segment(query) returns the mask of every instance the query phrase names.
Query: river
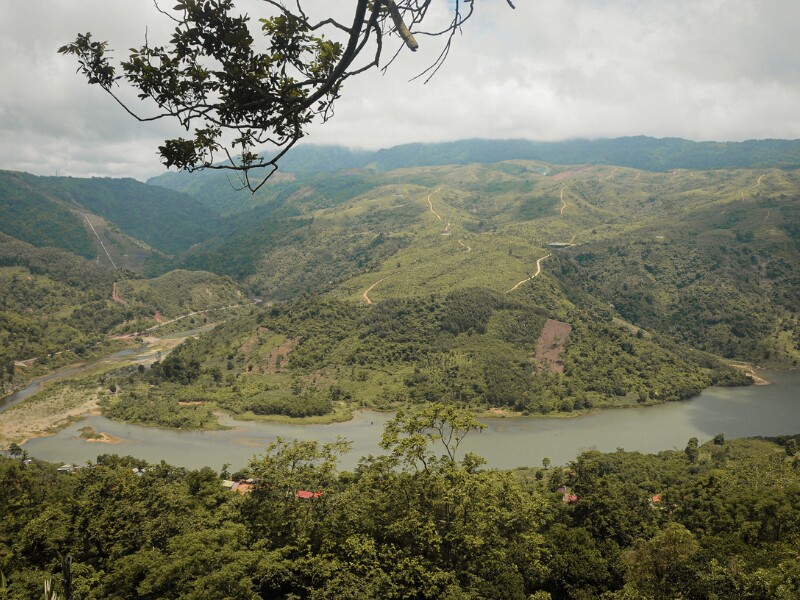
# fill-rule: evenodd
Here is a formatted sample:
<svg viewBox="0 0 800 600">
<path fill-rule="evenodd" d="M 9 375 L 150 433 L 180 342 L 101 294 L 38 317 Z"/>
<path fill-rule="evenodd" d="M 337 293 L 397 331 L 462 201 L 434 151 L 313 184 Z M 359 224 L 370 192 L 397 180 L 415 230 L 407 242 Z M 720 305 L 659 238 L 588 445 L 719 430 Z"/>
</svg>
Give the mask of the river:
<svg viewBox="0 0 800 600">
<path fill-rule="evenodd" d="M 72 365 L 33 379 L 26 387 L 0 399 L 0 412 L 8 409 L 39 391 L 45 383 L 56 380 L 69 378 L 88 371 L 101 363 L 120 362 L 128 358 L 135 357 L 139 360 L 145 360 L 151 358 L 151 354 L 140 354 L 146 346 L 141 347 L 122 350 L 106 356 L 91 359 L 85 362 Z"/>
<path fill-rule="evenodd" d="M 486 430 L 469 434 L 462 447 L 485 457 L 492 468 L 512 468 L 525 465 L 538 466 L 546 455 L 554 465 L 567 463 L 585 449 L 612 451 L 618 448 L 648 452 L 684 447 L 690 437 L 697 437 L 702 443 L 720 432 L 729 438 L 763 435 L 780 435 L 800 432 L 800 371 L 760 372 L 772 385 L 737 388 L 709 388 L 692 400 L 655 406 L 600 411 L 574 418 L 494 418 L 485 420 Z M 326 425 L 293 425 L 258 422 L 240 422 L 227 418 L 222 421 L 233 429 L 210 432 L 183 432 L 136 426 L 112 421 L 101 416 L 91 416 L 62 430 L 53 436 L 30 440 L 24 446 L 32 456 L 54 462 L 84 463 L 103 453 L 129 454 L 153 462 L 164 460 L 172 464 L 193 468 L 208 466 L 219 470 L 225 462 L 237 470 L 278 436 L 288 439 L 331 441 L 340 435 L 352 441 L 353 449 L 342 461 L 341 468 L 352 469 L 361 456 L 380 453 L 379 442 L 384 423 L 391 418 L 392 414 L 362 411 L 350 422 Z M 110 445 L 87 442 L 79 437 L 78 429 L 87 425 L 122 439 L 119 444 Z"/>
</svg>

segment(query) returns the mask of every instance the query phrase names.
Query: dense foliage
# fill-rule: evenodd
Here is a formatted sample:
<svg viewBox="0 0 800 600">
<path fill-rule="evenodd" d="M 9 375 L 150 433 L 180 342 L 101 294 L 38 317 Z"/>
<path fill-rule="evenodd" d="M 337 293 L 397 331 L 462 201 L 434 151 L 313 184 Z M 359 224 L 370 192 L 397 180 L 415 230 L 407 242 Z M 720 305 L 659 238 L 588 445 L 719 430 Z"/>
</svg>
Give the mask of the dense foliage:
<svg viewBox="0 0 800 600">
<path fill-rule="evenodd" d="M 0 570 L 8 583 L 3 594 L 11 600 L 39 596 L 43 580 L 51 578 L 61 592 L 62 558 L 69 556 L 73 598 L 371 598 L 696 598 L 789 599 L 799 594 L 796 549 L 800 539 L 800 477 L 794 439 L 726 441 L 719 436 L 692 454 L 678 450 L 649 455 L 619 451 L 609 454 L 586 452 L 565 468 L 513 472 L 485 470 L 479 457 L 457 453 L 461 438 L 480 425 L 473 419 L 439 404 L 399 415 L 385 428 L 382 456 L 363 458 L 353 472 L 337 472 L 337 458 L 348 444 L 276 441 L 232 478 L 249 482 L 236 494 L 223 487 L 219 474 L 208 468 L 197 471 L 106 455 L 69 475 L 39 461 L 23 463 L 19 451 L 0 462 L 0 525 Z"/>
<path fill-rule="evenodd" d="M 368 307 L 316 296 L 259 309 L 231 319 L 196 340 L 188 340 L 152 369 L 108 375 L 119 391 L 103 405 L 107 416 L 165 427 L 207 426 L 214 406 L 241 416 L 285 415 L 293 418 L 331 414 L 337 406 L 351 409 L 361 406 L 391 407 L 404 404 L 446 401 L 481 410 L 492 407 L 528 413 L 574 412 L 596 407 L 640 405 L 688 399 L 712 384 L 739 385 L 751 382 L 741 371 L 728 367 L 712 356 L 617 325 L 600 310 L 586 312 L 571 308 L 566 314 L 572 333 L 554 342 L 559 370 L 540 366 L 534 355 L 548 317 L 560 316 L 522 296 L 515 298 L 480 288 L 470 288 L 439 297 L 385 300 Z"/>
<path fill-rule="evenodd" d="M 98 215 L 128 234 L 168 254 L 175 254 L 210 236 L 217 223 L 217 217 L 188 195 L 155 186 L 146 185 L 132 179 L 49 177 L 39 177 L 25 173 L 2 171 L 0 177 L 0 231 L 37 246 L 52 246 L 71 251 L 90 259 L 102 250 L 95 247 L 95 237 L 84 221 L 83 212 Z"/>
<path fill-rule="evenodd" d="M 691 346 L 728 358 L 738 358 L 784 366 L 797 366 L 791 356 L 800 346 L 782 350 L 784 331 L 794 335 L 799 326 L 796 311 L 800 288 L 797 266 L 800 262 L 800 238 L 795 225 L 799 216 L 796 198 L 781 196 L 733 206 L 719 213 L 718 208 L 693 210 L 680 219 L 683 226 L 668 229 L 650 227 L 619 236 L 613 241 L 593 242 L 571 249 L 556 268 L 560 278 L 570 289 L 579 286 L 608 300 L 625 319 L 649 330 L 660 331 Z"/>
<path fill-rule="evenodd" d="M 13 236 L 18 239 L 38 247 L 56 247 L 64 249 L 89 259 L 95 255 L 94 243 L 78 215 L 64 206 L 53 202 L 39 191 L 31 188 L 28 184 L 26 174 L 0 170 L 0 232 Z"/>
</svg>

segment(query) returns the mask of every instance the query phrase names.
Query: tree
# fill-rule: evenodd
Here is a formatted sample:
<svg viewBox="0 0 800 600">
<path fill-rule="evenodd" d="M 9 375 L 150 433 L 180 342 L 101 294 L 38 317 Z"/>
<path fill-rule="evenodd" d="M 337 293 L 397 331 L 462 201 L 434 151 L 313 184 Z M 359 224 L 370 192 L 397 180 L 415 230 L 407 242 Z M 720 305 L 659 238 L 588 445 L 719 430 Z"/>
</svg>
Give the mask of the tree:
<svg viewBox="0 0 800 600">
<path fill-rule="evenodd" d="M 699 443 L 697 438 L 692 437 L 688 442 L 685 449 L 685 453 L 689 462 L 693 464 L 696 463 L 699 455 L 699 450 L 698 445 Z"/>
<path fill-rule="evenodd" d="M 440 404 L 430 404 L 410 411 L 398 410 L 396 417 L 386 424 L 380 447 L 391 452 L 392 456 L 415 468 L 420 465 L 425 470 L 439 462 L 456 463 L 458 449 L 465 436 L 471 431 L 475 430 L 479 431 L 486 427 L 467 412 L 448 405 Z M 480 462 L 484 459 L 468 454 L 463 463 L 473 468 L 480 464 L 472 465 L 472 461 Z M 436 446 L 443 450 L 444 454 L 437 458 L 432 448 Z"/>
<path fill-rule="evenodd" d="M 160 11 L 177 24 L 169 45 L 151 45 L 148 40 L 121 62 L 122 76 L 112 62 L 108 43 L 93 41 L 91 33 L 79 34 L 73 42 L 60 47 L 59 53 L 77 56 L 80 71 L 91 84 L 97 84 L 139 121 L 174 119 L 194 136 L 167 140 L 158 150 L 165 165 L 191 171 L 199 168 L 232 169 L 243 173 L 243 184 L 255 192 L 277 168 L 277 161 L 303 136 L 310 123 L 319 118 L 324 122 L 331 117 L 345 80 L 381 65 L 386 37 L 398 36 L 402 42 L 382 68 L 386 69 L 405 46 L 413 52 L 419 47 L 415 36 L 444 36 L 442 52 L 420 75 L 430 78 L 441 67 L 449 52 L 454 35 L 473 14 L 474 0 L 452 2 L 452 20 L 442 30 L 431 31 L 420 30 L 433 0 L 355 0 L 350 25 L 332 17 L 312 19 L 299 0 L 290 10 L 280 0 L 264 0 L 269 16 L 258 19 L 266 47 L 259 47 L 249 27 L 249 17 L 235 14 L 234 0 L 178 0 L 171 13 Z M 153 101 L 159 110 L 153 116 L 140 116 L 126 105 L 114 90 L 122 79 L 139 92 L 139 99 Z M 260 183 L 250 184 L 249 169 L 266 166 L 270 170 Z M 255 146 L 270 145 L 277 150 L 266 157 L 258 154 Z M 228 159 L 223 163 L 214 163 L 221 153 Z"/>
<path fill-rule="evenodd" d="M 795 438 L 791 438 L 786 441 L 785 448 L 786 455 L 790 457 L 797 455 L 797 441 Z"/>
</svg>

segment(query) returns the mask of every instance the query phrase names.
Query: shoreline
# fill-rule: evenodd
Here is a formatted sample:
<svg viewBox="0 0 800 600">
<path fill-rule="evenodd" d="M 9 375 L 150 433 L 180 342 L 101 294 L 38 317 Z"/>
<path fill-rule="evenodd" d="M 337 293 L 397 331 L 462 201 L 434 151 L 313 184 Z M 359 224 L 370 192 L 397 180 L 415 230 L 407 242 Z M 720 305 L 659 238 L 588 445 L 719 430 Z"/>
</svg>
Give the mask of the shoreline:
<svg viewBox="0 0 800 600">
<path fill-rule="evenodd" d="M 756 373 L 756 369 L 763 370 L 749 363 L 737 362 L 728 363 L 733 367 L 741 370 L 748 376 L 753 379 L 754 385 L 760 386 L 771 385 L 772 382 L 762 377 Z M 794 369 L 771 369 L 777 371 L 791 371 Z"/>
<path fill-rule="evenodd" d="M 88 416 L 101 414 L 99 410 L 97 390 L 93 391 L 69 410 L 49 412 L 42 404 L 62 402 L 64 398 L 57 393 L 52 397 L 33 403 L 27 412 L 37 410 L 33 406 L 43 409 L 46 414 L 38 416 L 29 421 L 26 417 L 11 420 L 24 422 L 5 426 L 3 417 L 9 413 L 14 414 L 17 406 L 26 406 L 28 398 L 0 413 L 0 439 L 4 445 L 14 442 L 22 445 L 33 439 L 47 437 Z M 375 412 L 379 413 L 396 412 L 401 406 L 390 408 L 377 408 L 362 406 L 347 406 L 341 403 L 331 414 L 296 418 L 282 415 L 235 415 L 222 410 L 215 412 L 218 427 L 198 428 L 193 431 L 206 432 L 235 428 L 237 423 L 268 423 L 301 426 L 331 425 L 350 422 L 358 418 L 359 413 Z M 524 414 L 520 411 L 494 407 L 471 411 L 478 419 L 573 419 L 612 409 L 643 408 L 662 405 L 668 402 L 648 402 L 641 404 L 602 406 L 565 412 L 556 411 L 544 414 Z M 754 380 L 754 385 L 762 386 L 771 385 L 771 381 L 758 374 L 755 370 L 765 371 L 746 363 L 728 363 L 743 370 Z M 136 354 L 117 361 L 134 364 L 153 350 L 154 343 Z M 40 383 L 43 388 L 58 385 L 70 379 L 69 374 Z M 171 428 L 139 423 L 129 423 L 133 425 L 175 431 L 180 431 Z M 112 365 L 103 364 L 104 359 L 100 358 L 93 364 L 98 370 Z M 123 441 L 85 440 L 113 444 Z M 792 371 L 795 369 L 774 369 L 774 371 Z M 31 396 L 37 395 L 44 390 L 40 390 Z"/>
</svg>

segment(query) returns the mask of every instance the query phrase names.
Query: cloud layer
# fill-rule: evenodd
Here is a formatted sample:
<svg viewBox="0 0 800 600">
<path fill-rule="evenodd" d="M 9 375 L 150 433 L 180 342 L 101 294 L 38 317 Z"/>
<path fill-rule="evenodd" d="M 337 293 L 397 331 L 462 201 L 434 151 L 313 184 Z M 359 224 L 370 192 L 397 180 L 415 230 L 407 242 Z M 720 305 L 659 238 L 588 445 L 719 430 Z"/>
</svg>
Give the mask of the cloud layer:
<svg viewBox="0 0 800 600">
<path fill-rule="evenodd" d="M 481 0 L 444 66 L 429 84 L 407 81 L 430 64 L 440 49 L 441 39 L 420 36 L 420 52 L 403 55 L 384 76 L 376 70 L 347 82 L 332 121 L 313 128 L 309 141 L 372 148 L 417 141 L 430 142 L 472 137 L 550 140 L 645 135 L 719 141 L 767 138 L 800 138 L 800 54 L 795 36 L 800 29 L 800 4 L 794 0 L 618 0 L 525 0 L 512 11 L 503 0 Z M 74 60 L 58 55 L 55 49 L 87 30 L 121 50 L 142 43 L 146 32 L 151 41 L 166 41 L 172 25 L 146 0 L 29 0 L 1 3 L 0 20 L 0 168 L 45 174 L 147 177 L 162 171 L 155 152 L 159 142 L 178 131 L 168 123 L 138 124 L 98 88 L 87 86 L 75 72 Z M 436 2 L 430 21 L 445 23 L 450 2 Z M 248 0 L 241 6 L 255 18 L 263 14 L 263 2 Z M 332 3 L 318 0 L 310 8 L 322 11 Z M 348 4 L 336 2 L 338 11 Z"/>
</svg>

